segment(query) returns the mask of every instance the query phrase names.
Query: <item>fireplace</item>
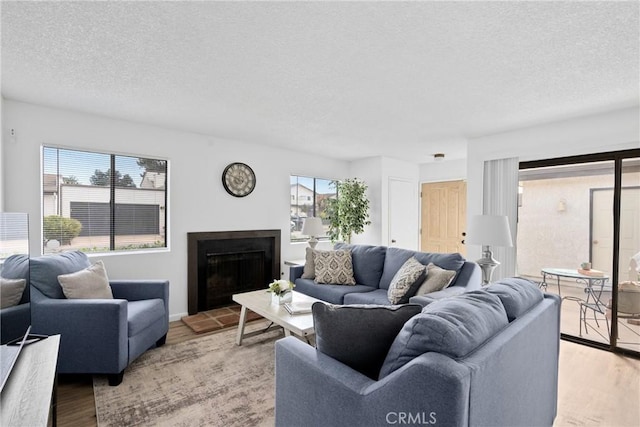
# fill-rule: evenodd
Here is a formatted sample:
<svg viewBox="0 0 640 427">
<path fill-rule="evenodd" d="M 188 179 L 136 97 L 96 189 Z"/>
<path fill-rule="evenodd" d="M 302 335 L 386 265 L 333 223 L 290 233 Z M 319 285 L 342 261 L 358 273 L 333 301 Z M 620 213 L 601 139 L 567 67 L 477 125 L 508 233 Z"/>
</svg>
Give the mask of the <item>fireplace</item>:
<svg viewBox="0 0 640 427">
<path fill-rule="evenodd" d="M 255 230 L 251 231 L 203 232 L 188 233 L 188 315 L 231 304 L 233 294 L 266 288 L 273 279 L 280 278 L 280 230 Z"/>
</svg>

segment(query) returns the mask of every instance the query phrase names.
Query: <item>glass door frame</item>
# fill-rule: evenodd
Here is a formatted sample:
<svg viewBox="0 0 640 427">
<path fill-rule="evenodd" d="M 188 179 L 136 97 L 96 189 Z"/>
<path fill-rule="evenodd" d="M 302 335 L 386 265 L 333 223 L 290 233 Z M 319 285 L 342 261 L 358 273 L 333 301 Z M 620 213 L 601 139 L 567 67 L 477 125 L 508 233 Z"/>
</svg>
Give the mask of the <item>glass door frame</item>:
<svg viewBox="0 0 640 427">
<path fill-rule="evenodd" d="M 561 166 L 608 161 L 614 161 L 614 184 L 613 207 L 613 249 L 611 282 L 612 286 L 611 331 L 609 344 L 602 343 L 577 336 L 561 333 L 561 339 L 633 357 L 640 358 L 640 352 L 617 346 L 618 326 L 618 287 L 620 272 L 618 271 L 619 261 L 621 218 L 622 163 L 624 159 L 640 158 L 640 149 L 630 149 L 618 151 L 572 156 L 530 161 L 520 162 L 519 170 L 533 169 L 544 167 Z"/>
</svg>

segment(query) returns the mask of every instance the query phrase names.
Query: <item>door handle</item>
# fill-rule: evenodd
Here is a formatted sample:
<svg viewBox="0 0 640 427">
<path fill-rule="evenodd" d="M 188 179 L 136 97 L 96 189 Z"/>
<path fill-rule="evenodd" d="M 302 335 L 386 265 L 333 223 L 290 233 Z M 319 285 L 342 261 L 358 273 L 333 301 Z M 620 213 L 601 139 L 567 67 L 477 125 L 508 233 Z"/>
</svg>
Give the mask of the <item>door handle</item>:
<svg viewBox="0 0 640 427">
<path fill-rule="evenodd" d="M 462 239 L 461 244 L 465 244 L 465 240 L 463 240 Z"/>
<path fill-rule="evenodd" d="M 393 239 L 392 238 L 391 243 L 396 243 L 396 241 L 397 240 Z"/>
<path fill-rule="evenodd" d="M 593 244 L 597 244 L 600 242 L 598 240 L 594 240 L 593 243 Z"/>
<path fill-rule="evenodd" d="M 466 232 L 462 232 L 462 236 L 465 237 L 466 236 Z"/>
</svg>

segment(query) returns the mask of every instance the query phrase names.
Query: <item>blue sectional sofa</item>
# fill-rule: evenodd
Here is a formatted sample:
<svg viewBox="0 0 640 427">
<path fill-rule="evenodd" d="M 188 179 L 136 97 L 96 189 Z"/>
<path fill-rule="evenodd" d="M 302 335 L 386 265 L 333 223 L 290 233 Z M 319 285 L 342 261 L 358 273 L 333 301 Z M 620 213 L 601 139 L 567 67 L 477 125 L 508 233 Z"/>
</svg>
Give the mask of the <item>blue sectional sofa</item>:
<svg viewBox="0 0 640 427">
<path fill-rule="evenodd" d="M 385 354 L 378 378 L 371 378 L 294 337 L 281 338 L 276 344 L 276 426 L 378 426 L 394 425 L 483 426 L 551 426 L 557 413 L 560 301 L 559 296 L 542 293 L 535 284 L 522 279 L 513 278 L 494 283 L 483 289 L 433 301 L 406 322 Z M 370 327 L 370 321 L 359 323 L 356 319 L 350 324 L 365 335 Z M 378 338 L 370 333 L 372 341 Z"/>
<path fill-rule="evenodd" d="M 475 263 L 467 261 L 458 253 L 426 253 L 391 247 L 367 245 L 353 245 L 338 243 L 334 249 L 349 249 L 352 255 L 353 271 L 356 285 L 316 284 L 313 279 L 302 279 L 303 266 L 291 266 L 290 271 L 290 280 L 294 282 L 296 291 L 333 304 L 390 304 L 387 293 L 390 284 L 395 274 L 409 258 L 413 256 L 425 266 L 432 263 L 446 270 L 456 270 L 456 275 L 451 284 L 445 289 L 423 296 L 413 296 L 409 302 L 425 305 L 434 300 L 481 288 L 482 281 L 480 267 Z"/>
<path fill-rule="evenodd" d="M 21 299 L 17 305 L 0 309 L 0 343 L 4 344 L 8 342 L 24 335 L 31 323 L 30 310 L 31 312 L 29 278 L 29 255 L 18 254 L 9 256 L 3 263 L 1 275 L 7 279 L 25 279 L 27 284 L 23 292 Z"/>
</svg>

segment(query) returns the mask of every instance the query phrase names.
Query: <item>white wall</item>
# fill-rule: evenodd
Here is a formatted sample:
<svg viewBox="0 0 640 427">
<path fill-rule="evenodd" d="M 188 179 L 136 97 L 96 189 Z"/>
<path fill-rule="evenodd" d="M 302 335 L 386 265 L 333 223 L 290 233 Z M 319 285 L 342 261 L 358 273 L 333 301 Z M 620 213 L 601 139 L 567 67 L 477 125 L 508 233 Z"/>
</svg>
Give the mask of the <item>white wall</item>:
<svg viewBox="0 0 640 427">
<path fill-rule="evenodd" d="M 222 140 L 209 136 L 166 129 L 8 100 L 3 100 L 4 132 L 9 128 L 15 128 L 17 133 L 15 140 L 6 141 L 2 147 L 4 185 L 0 187 L 3 191 L 6 211 L 25 212 L 30 214 L 30 242 L 32 255 L 41 254 L 40 158 L 41 144 L 49 144 L 169 160 L 169 250 L 164 252 L 111 254 L 98 257 L 104 261 L 110 278 L 117 279 L 169 278 L 171 285 L 170 312 L 173 320 L 187 313 L 187 232 L 259 229 L 282 229 L 282 260 L 303 258 L 305 244 L 289 244 L 289 232 L 290 174 L 323 177 L 348 177 L 348 162 L 234 141 Z M 237 161 L 245 162 L 254 169 L 258 182 L 253 193 L 245 198 L 232 197 L 226 193 L 221 183 L 221 174 L 227 164 Z"/>
<path fill-rule="evenodd" d="M 3 166 L 5 157 L 3 147 L 4 147 L 5 131 L 3 124 L 3 106 L 4 102 L 2 97 L 0 95 L 0 212 L 4 212 L 4 199 L 3 170 Z"/>
<path fill-rule="evenodd" d="M 464 159 L 445 160 L 441 162 L 432 162 L 419 165 L 419 182 L 435 182 L 459 180 L 465 180 L 467 176 L 467 161 L 466 158 Z"/>
<path fill-rule="evenodd" d="M 467 216 L 482 214 L 483 172 L 484 161 L 503 158 L 518 157 L 520 161 L 526 161 L 546 159 L 568 156 L 640 148 L 640 109 L 635 107 L 540 125 L 473 139 L 468 142 L 467 167 Z M 468 245 L 467 259 L 475 259 L 481 256 L 480 246 Z"/>
<path fill-rule="evenodd" d="M 357 177 L 365 181 L 368 186 L 367 194 L 370 201 L 370 215 L 371 225 L 365 228 L 365 232 L 352 238 L 352 242 L 360 244 L 389 245 L 389 178 L 395 178 L 412 182 L 417 190 L 419 186 L 419 165 L 386 157 L 372 157 L 351 162 L 350 177 Z M 413 217 L 406 227 L 414 229 L 417 233 L 419 229 L 419 198 L 404 201 L 402 208 L 413 213 Z"/>
</svg>

